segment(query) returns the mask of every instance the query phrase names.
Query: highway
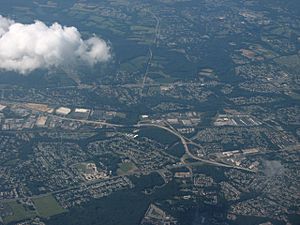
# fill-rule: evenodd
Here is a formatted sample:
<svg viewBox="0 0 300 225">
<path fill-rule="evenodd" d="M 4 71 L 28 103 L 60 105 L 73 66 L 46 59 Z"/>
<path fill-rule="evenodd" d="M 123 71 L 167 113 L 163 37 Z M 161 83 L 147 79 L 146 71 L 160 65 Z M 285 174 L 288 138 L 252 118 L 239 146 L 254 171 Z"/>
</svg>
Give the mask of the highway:
<svg viewBox="0 0 300 225">
<path fill-rule="evenodd" d="M 194 155 L 190 152 L 188 145 L 190 144 L 198 146 L 198 144 L 178 133 L 173 127 L 169 127 L 165 125 L 156 124 L 152 123 L 139 123 L 131 126 L 135 128 L 150 127 L 154 127 L 159 128 L 165 130 L 174 135 L 178 137 L 183 145 L 186 153 L 190 158 L 197 160 L 197 162 L 186 162 L 182 161 L 179 163 L 174 165 L 170 165 L 165 168 L 170 169 L 176 168 L 198 166 L 204 164 L 221 167 L 230 168 L 241 170 L 248 172 L 255 173 L 255 171 L 245 168 L 227 164 L 206 159 L 201 158 Z M 79 188 L 87 188 L 91 185 L 103 181 L 101 180 L 93 180 L 95 181 L 86 182 L 73 186 L 63 189 L 54 191 L 39 195 L 24 197 L 16 198 L 12 199 L 0 200 L 1 203 L 13 201 L 22 199 L 31 198 L 37 198 L 49 195 L 50 194 L 57 194 L 62 192 L 71 190 Z M 48 113 L 48 116 L 54 117 L 59 119 L 77 122 L 80 122 L 84 124 L 101 125 L 118 128 L 125 127 L 129 127 L 124 125 L 118 124 L 109 123 L 104 121 L 95 121 L 80 119 L 76 119 L 55 115 Z M 22 105 L 24 108 L 25 104 L 23 103 L 10 103 L 11 106 L 13 104 L 18 105 Z M 110 177 L 109 179 L 114 179 L 121 176 Z M 160 172 L 160 170 L 156 170 L 152 172 Z M 138 170 L 136 173 L 140 173 Z"/>
<path fill-rule="evenodd" d="M 173 134 L 178 137 L 181 141 L 184 147 L 186 154 L 187 154 L 192 158 L 196 160 L 200 161 L 204 163 L 222 167 L 231 168 L 232 168 L 249 172 L 254 173 L 255 173 L 255 171 L 242 167 L 231 165 L 214 161 L 206 159 L 200 158 L 192 154 L 189 149 L 188 145 L 187 140 L 192 144 L 194 144 L 195 143 L 180 134 L 174 130 L 173 130 L 169 128 L 158 124 L 146 123 L 140 123 L 136 125 L 133 126 L 137 128 L 144 127 L 155 127 L 163 129 Z"/>
<path fill-rule="evenodd" d="M 78 122 L 85 124 L 99 125 L 103 126 L 119 128 L 131 126 L 136 128 L 147 127 L 154 127 L 159 128 L 165 130 L 178 137 L 183 145 L 185 150 L 186 154 L 193 159 L 209 164 L 222 167 L 231 168 L 237 169 L 249 172 L 255 173 L 255 171 L 242 167 L 232 165 L 214 161 L 212 160 L 200 158 L 201 157 L 196 156 L 190 152 L 190 150 L 188 146 L 190 144 L 198 147 L 202 147 L 198 145 L 198 144 L 191 140 L 185 137 L 179 133 L 173 128 L 169 128 L 169 127 L 158 124 L 152 123 L 139 123 L 132 125 L 125 125 L 109 123 L 104 121 L 95 121 L 84 119 L 80 119 L 70 118 L 52 114 L 47 112 L 48 116 L 57 118 L 63 120 Z M 10 102 L 9 104 L 21 105 L 24 107 L 26 107 L 25 103 L 12 103 Z M 7 101 L 6 104 L 8 103 Z"/>
<path fill-rule="evenodd" d="M 227 164 L 201 158 L 196 156 L 191 153 L 189 149 L 188 144 L 191 144 L 200 147 L 198 144 L 180 134 L 173 127 L 172 129 L 166 126 L 160 125 L 161 124 L 147 123 L 139 123 L 131 126 L 136 128 L 145 127 L 155 127 L 166 130 L 167 131 L 178 137 L 183 145 L 186 153 L 188 155 L 192 158 L 196 160 L 217 166 L 225 167 L 229 168 L 233 168 L 246 171 L 249 172 L 255 172 L 255 171 L 245 168 Z M 48 113 L 48 116 L 54 117 L 63 120 L 78 122 L 85 124 L 99 125 L 103 126 L 119 128 L 126 127 L 125 125 L 109 123 L 104 121 L 95 121 L 83 119 L 77 119 L 65 117 Z M 25 103 L 11 103 L 5 102 L 5 103 L 10 105 L 14 104 L 17 105 L 21 105 L 24 107 L 26 107 Z"/>
<path fill-rule="evenodd" d="M 149 57 L 146 68 L 143 79 L 142 86 L 141 85 L 142 90 L 142 92 L 145 86 L 146 81 L 150 66 L 151 66 L 151 63 L 153 58 L 153 54 L 150 46 L 149 49 Z"/>
<path fill-rule="evenodd" d="M 77 119 L 65 117 L 60 116 L 51 114 L 49 116 L 56 118 L 58 118 L 64 120 L 78 122 L 80 122 L 84 124 L 102 125 L 109 127 L 119 127 L 117 128 L 125 127 L 125 125 L 118 124 L 114 124 L 103 121 L 94 121 L 82 119 Z"/>
<path fill-rule="evenodd" d="M 142 93 L 147 79 L 147 78 L 149 70 L 150 69 L 153 57 L 153 53 L 150 44 L 149 49 L 149 59 L 148 59 L 144 75 L 141 87 L 142 87 Z M 148 10 L 145 11 L 149 13 L 156 19 L 154 20 L 156 20 L 154 40 L 153 41 L 153 45 L 157 46 L 157 42 L 159 34 L 160 21 L 158 17 L 152 12 Z"/>
</svg>

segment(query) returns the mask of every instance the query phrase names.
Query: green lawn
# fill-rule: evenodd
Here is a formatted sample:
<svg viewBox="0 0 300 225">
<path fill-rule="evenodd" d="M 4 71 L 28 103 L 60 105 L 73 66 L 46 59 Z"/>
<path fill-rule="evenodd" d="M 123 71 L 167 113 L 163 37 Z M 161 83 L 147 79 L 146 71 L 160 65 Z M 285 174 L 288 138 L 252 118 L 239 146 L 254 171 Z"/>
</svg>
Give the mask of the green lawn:
<svg viewBox="0 0 300 225">
<path fill-rule="evenodd" d="M 36 212 L 32 210 L 26 208 L 21 204 L 15 201 L 10 201 L 12 202 L 4 203 L 6 204 L 12 209 L 13 213 L 13 215 L 4 217 L 3 219 L 5 224 L 16 221 L 18 221 L 30 218 L 36 216 Z"/>
<path fill-rule="evenodd" d="M 149 57 L 142 56 L 138 56 L 140 57 L 137 57 L 121 64 L 121 70 L 123 70 L 129 72 L 133 72 L 139 70 L 143 70 L 147 62 L 148 58 Z"/>
<path fill-rule="evenodd" d="M 125 163 L 120 163 L 119 165 L 119 169 L 117 170 L 117 174 L 120 175 L 124 175 L 130 173 L 132 171 L 136 170 L 137 168 L 134 163 L 130 162 L 123 162 Z"/>
<path fill-rule="evenodd" d="M 48 195 L 43 197 L 33 199 L 33 201 L 36 207 L 36 209 L 38 213 L 41 217 L 48 217 L 65 212 L 66 210 L 62 208 L 54 198 L 52 195 Z"/>
</svg>

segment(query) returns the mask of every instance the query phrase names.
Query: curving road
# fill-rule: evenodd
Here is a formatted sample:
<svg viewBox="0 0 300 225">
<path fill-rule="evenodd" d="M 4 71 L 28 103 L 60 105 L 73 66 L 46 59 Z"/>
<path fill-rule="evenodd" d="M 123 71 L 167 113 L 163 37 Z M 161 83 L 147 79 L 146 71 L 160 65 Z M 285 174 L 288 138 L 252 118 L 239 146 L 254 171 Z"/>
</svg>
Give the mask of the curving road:
<svg viewBox="0 0 300 225">
<path fill-rule="evenodd" d="M 133 126 L 138 128 L 141 127 L 155 127 L 163 129 L 173 134 L 178 137 L 181 141 L 184 147 L 186 154 L 187 154 L 192 158 L 199 161 L 209 164 L 222 167 L 231 168 L 237 169 L 249 172 L 255 173 L 255 171 L 242 167 L 231 165 L 214 161 L 206 159 L 200 158 L 192 154 L 189 149 L 188 144 L 191 143 L 189 144 L 199 145 L 197 144 L 185 137 L 180 134 L 174 130 L 170 128 L 158 124 L 146 123 L 140 123 L 136 125 Z"/>
</svg>

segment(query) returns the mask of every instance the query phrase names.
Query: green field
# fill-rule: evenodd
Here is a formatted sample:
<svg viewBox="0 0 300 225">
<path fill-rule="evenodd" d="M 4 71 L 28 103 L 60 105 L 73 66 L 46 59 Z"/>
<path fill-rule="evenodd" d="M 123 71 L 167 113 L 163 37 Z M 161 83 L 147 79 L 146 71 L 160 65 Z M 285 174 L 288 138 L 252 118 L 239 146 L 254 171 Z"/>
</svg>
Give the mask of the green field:
<svg viewBox="0 0 300 225">
<path fill-rule="evenodd" d="M 36 212 L 25 207 L 21 204 L 16 201 L 12 201 L 7 203 L 6 203 L 11 209 L 13 213 L 13 215 L 4 217 L 3 219 L 5 224 L 15 221 L 18 221 L 34 217 L 35 215 L 36 217 Z"/>
<path fill-rule="evenodd" d="M 143 70 L 147 62 L 148 58 L 149 57 L 144 56 L 140 56 L 138 57 L 137 57 L 121 64 L 121 70 L 123 70 L 129 72 L 134 72 L 139 70 Z"/>
<path fill-rule="evenodd" d="M 137 168 L 134 163 L 130 162 L 124 162 L 119 164 L 119 169 L 117 170 L 117 174 L 120 175 L 124 175 L 129 173 L 137 169 Z"/>
<path fill-rule="evenodd" d="M 75 168 L 81 173 L 85 173 L 87 168 L 87 163 L 79 163 L 75 165 Z"/>
<path fill-rule="evenodd" d="M 34 199 L 33 200 L 34 203 L 36 207 L 36 209 L 38 213 L 41 217 L 49 217 L 58 214 L 62 214 L 60 213 L 66 212 L 66 210 L 62 208 L 54 198 L 52 195 L 48 195 L 46 196 Z"/>
</svg>

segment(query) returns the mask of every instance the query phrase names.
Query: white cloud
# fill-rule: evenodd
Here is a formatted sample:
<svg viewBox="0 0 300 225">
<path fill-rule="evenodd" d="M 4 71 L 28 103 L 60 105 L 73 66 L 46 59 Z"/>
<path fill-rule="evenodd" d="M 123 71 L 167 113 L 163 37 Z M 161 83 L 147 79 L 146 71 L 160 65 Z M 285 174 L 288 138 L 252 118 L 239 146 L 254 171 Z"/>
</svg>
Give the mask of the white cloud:
<svg viewBox="0 0 300 225">
<path fill-rule="evenodd" d="M 40 21 L 36 21 L 31 24 L 27 24 L 17 23 L 0 15 L 0 69 L 11 71 L 15 71 L 24 74 L 28 73 L 36 69 L 41 68 L 61 67 L 62 66 L 71 65 L 79 60 L 87 63 L 91 65 L 101 62 L 107 62 L 110 58 L 110 47 L 105 41 L 95 36 L 87 40 L 83 40 L 78 30 L 74 27 L 68 27 L 55 23 L 49 26 Z"/>
</svg>

